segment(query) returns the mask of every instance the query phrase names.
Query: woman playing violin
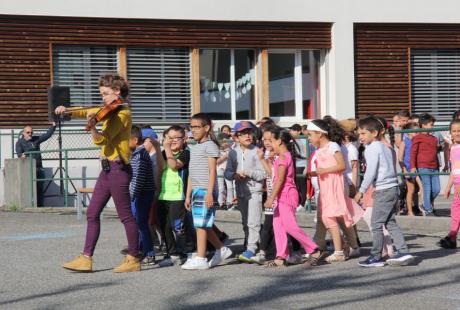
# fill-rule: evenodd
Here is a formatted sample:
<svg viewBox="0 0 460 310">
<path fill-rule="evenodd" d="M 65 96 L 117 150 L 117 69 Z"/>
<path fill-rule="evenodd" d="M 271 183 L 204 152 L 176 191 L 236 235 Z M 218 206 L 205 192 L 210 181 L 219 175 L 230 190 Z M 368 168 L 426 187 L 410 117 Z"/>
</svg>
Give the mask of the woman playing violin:
<svg viewBox="0 0 460 310">
<path fill-rule="evenodd" d="M 130 109 L 125 105 L 119 105 L 127 96 L 129 92 L 128 82 L 122 77 L 115 73 L 102 75 L 99 80 L 99 88 L 104 104 L 103 109 L 108 107 L 113 113 L 104 113 L 102 130 L 98 131 L 95 123 L 99 120 L 100 108 L 74 109 L 60 106 L 55 109 L 55 114 L 70 114 L 75 118 L 87 118 L 88 122 L 87 129 L 91 132 L 93 143 L 101 147 L 101 156 L 102 170 L 99 175 L 95 187 L 94 192 L 87 210 L 87 225 L 86 240 L 83 252 L 73 260 L 63 265 L 66 269 L 83 272 L 92 272 L 92 257 L 100 232 L 100 215 L 108 201 L 112 196 L 119 217 L 125 228 L 128 241 L 128 254 L 121 265 L 115 268 L 113 272 L 128 272 L 140 270 L 140 263 L 138 259 L 139 240 L 138 229 L 130 208 L 129 186 L 131 175 L 129 139 L 131 134 L 132 119 Z M 111 109 L 111 104 L 119 104 L 117 108 Z"/>
</svg>

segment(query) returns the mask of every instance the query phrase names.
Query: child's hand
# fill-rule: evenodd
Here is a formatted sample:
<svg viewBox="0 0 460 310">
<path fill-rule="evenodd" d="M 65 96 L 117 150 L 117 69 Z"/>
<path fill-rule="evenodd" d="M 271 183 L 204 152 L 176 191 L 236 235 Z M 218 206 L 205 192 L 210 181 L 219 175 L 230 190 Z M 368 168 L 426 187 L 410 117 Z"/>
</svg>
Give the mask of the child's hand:
<svg viewBox="0 0 460 310">
<path fill-rule="evenodd" d="M 210 193 L 208 192 L 205 199 L 205 204 L 207 208 L 212 208 L 214 203 L 212 193 Z"/>
<path fill-rule="evenodd" d="M 448 199 L 450 196 L 450 192 L 451 192 L 450 188 L 448 189 L 446 189 L 444 193 L 445 198 Z"/>
<path fill-rule="evenodd" d="M 257 154 L 260 160 L 263 160 L 264 159 L 264 155 L 265 155 L 263 150 L 260 148 L 257 149 Z"/>
<path fill-rule="evenodd" d="M 163 142 L 163 147 L 166 149 L 170 149 L 171 145 L 171 141 L 168 136 L 166 136 Z"/>
<path fill-rule="evenodd" d="M 273 207 L 273 203 L 274 199 L 270 197 L 268 197 L 264 205 L 264 207 L 268 209 L 272 209 Z"/>
<path fill-rule="evenodd" d="M 411 168 L 410 171 L 412 173 L 417 173 L 417 169 L 415 168 Z"/>
<path fill-rule="evenodd" d="M 317 167 L 316 172 L 317 175 L 321 175 L 326 173 L 326 168 L 323 168 Z"/>
<path fill-rule="evenodd" d="M 191 211 L 191 202 L 189 197 L 188 196 L 185 200 L 184 205 L 186 209 L 186 210 Z"/>
<path fill-rule="evenodd" d="M 354 197 L 354 199 L 356 203 L 360 204 L 361 200 L 363 196 L 364 195 L 360 192 L 358 192 Z"/>
</svg>

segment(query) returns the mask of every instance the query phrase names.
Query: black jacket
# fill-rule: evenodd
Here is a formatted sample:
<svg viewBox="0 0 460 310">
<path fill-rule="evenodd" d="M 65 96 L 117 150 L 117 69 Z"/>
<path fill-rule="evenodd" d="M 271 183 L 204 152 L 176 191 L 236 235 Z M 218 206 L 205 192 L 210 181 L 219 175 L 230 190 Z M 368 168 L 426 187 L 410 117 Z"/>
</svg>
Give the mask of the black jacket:
<svg viewBox="0 0 460 310">
<path fill-rule="evenodd" d="M 49 139 L 53 134 L 57 126 L 51 126 L 47 131 L 47 132 L 39 136 L 34 136 L 29 140 L 25 140 L 22 135 L 16 143 L 16 152 L 18 157 L 21 157 L 23 153 L 31 151 L 40 151 L 40 144 L 45 141 Z M 35 153 L 37 154 L 33 154 L 33 158 L 35 158 L 36 162 L 36 167 L 42 167 L 42 159 L 40 153 Z"/>
</svg>

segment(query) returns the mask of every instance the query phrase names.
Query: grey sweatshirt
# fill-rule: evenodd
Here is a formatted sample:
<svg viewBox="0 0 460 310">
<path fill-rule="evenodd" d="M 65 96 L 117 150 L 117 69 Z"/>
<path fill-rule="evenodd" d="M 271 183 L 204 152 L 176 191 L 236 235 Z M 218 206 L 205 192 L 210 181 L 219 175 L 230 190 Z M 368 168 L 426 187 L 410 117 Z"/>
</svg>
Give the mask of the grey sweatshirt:
<svg viewBox="0 0 460 310">
<path fill-rule="evenodd" d="M 359 191 L 364 194 L 372 183 L 377 191 L 394 187 L 398 185 L 396 170 L 396 156 L 395 152 L 381 142 L 379 141 L 374 141 L 366 147 L 364 154 L 366 161 L 366 171 Z"/>
<path fill-rule="evenodd" d="M 251 145 L 250 147 L 244 150 L 239 146 L 234 149 L 230 150 L 224 175 L 226 179 L 231 181 L 235 180 L 236 193 L 238 197 L 249 197 L 254 192 L 262 192 L 263 188 L 263 183 L 266 177 L 266 174 L 261 162 L 257 154 L 257 146 Z M 234 173 L 245 171 L 249 177 L 242 181 L 236 181 L 234 178 Z"/>
</svg>

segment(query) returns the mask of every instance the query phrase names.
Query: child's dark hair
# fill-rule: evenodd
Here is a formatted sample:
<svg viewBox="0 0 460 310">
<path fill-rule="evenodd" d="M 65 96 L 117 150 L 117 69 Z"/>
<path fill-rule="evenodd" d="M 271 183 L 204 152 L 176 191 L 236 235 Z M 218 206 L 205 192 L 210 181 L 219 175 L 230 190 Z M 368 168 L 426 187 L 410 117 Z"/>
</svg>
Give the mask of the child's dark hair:
<svg viewBox="0 0 460 310">
<path fill-rule="evenodd" d="M 222 125 L 220 129 L 220 132 L 223 132 L 224 128 L 228 128 L 228 129 L 231 133 L 231 127 L 228 125 Z"/>
<path fill-rule="evenodd" d="M 278 126 L 272 126 L 271 128 L 270 126 L 270 131 L 275 139 L 280 140 L 281 140 L 291 154 L 292 160 L 293 158 L 294 169 L 295 171 L 296 165 L 296 160 L 297 158 L 301 158 L 297 152 L 297 149 L 299 149 L 298 145 L 292 137 L 288 130 L 286 130 Z"/>
<path fill-rule="evenodd" d="M 179 125 L 173 125 L 171 126 L 165 130 L 164 130 L 163 134 L 164 138 L 169 132 L 170 131 L 175 131 L 180 132 L 180 133 L 184 138 L 185 136 L 185 130 L 183 126 Z"/>
<path fill-rule="evenodd" d="M 382 125 L 385 130 L 386 133 L 388 133 L 390 141 L 390 143 L 394 148 L 395 140 L 395 132 L 394 127 L 389 124 L 384 117 L 376 117 Z"/>
<path fill-rule="evenodd" d="M 452 129 L 452 126 L 455 125 L 460 124 L 460 119 L 458 118 L 454 119 L 453 119 L 450 124 L 449 127 L 449 131 L 453 130 Z"/>
<path fill-rule="evenodd" d="M 110 72 L 112 73 L 107 73 L 100 76 L 98 84 L 99 87 L 107 87 L 120 90 L 120 96 L 126 100 L 129 93 L 129 84 L 127 80 L 116 72 Z"/>
<path fill-rule="evenodd" d="M 420 117 L 418 114 L 412 114 L 409 119 L 412 121 L 416 119 L 418 120 Z"/>
<path fill-rule="evenodd" d="M 194 120 L 198 120 L 201 122 L 202 126 L 209 126 L 210 128 L 208 132 L 209 137 L 219 148 L 220 146 L 220 145 L 214 133 L 213 129 L 213 125 L 212 120 L 208 114 L 204 113 L 200 112 L 202 113 L 197 113 L 193 115 L 192 115 L 191 119 Z"/>
<path fill-rule="evenodd" d="M 312 124 L 313 123 L 317 126 L 323 130 L 327 131 L 327 136 L 329 140 L 335 142 L 340 145 L 341 145 L 343 140 L 344 140 L 344 132 L 342 128 L 341 128 L 336 120 L 330 116 L 326 116 L 322 119 L 318 119 L 312 120 Z"/>
<path fill-rule="evenodd" d="M 408 110 L 403 110 L 399 111 L 396 115 L 400 117 L 406 117 L 410 118 L 410 114 Z"/>
<path fill-rule="evenodd" d="M 141 128 L 139 126 L 135 125 L 133 125 L 131 129 L 131 137 L 135 137 L 137 139 L 137 143 L 135 144 L 139 145 L 142 144 L 142 135 Z"/>
<path fill-rule="evenodd" d="M 420 128 L 419 124 L 417 123 L 411 122 L 407 124 L 406 124 L 403 129 L 411 129 Z"/>
<path fill-rule="evenodd" d="M 371 132 L 375 132 L 375 131 L 379 133 L 384 129 L 384 124 L 374 116 L 369 116 L 367 117 L 359 120 L 358 123 L 358 128 L 367 130 Z"/>
<path fill-rule="evenodd" d="M 458 110 L 454 112 L 452 116 L 452 120 L 458 119 L 460 116 L 460 110 Z"/>
<path fill-rule="evenodd" d="M 425 125 L 430 123 L 434 123 L 436 120 L 433 116 L 428 113 L 424 113 L 420 115 L 419 120 L 420 127 L 422 127 L 422 125 Z"/>
</svg>

